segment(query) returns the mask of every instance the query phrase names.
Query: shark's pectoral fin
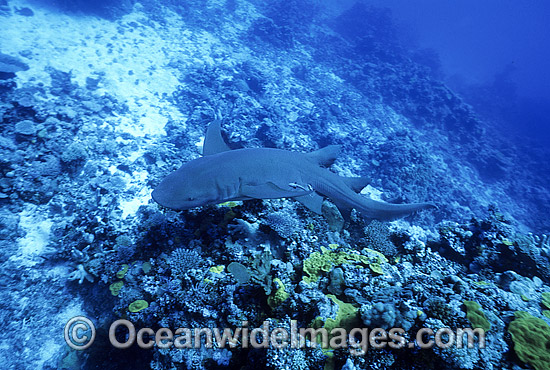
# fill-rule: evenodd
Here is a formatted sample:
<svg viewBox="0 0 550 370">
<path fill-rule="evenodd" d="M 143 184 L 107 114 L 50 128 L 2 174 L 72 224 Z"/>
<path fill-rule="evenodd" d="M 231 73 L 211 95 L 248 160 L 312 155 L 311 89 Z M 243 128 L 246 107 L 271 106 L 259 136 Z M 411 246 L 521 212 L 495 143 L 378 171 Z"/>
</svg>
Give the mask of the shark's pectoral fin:
<svg viewBox="0 0 550 370">
<path fill-rule="evenodd" d="M 330 145 L 310 153 L 306 154 L 306 156 L 316 163 L 323 166 L 330 166 L 336 159 L 340 153 L 341 149 L 341 145 Z"/>
<path fill-rule="evenodd" d="M 254 184 L 242 184 L 240 194 L 245 197 L 260 199 L 269 199 L 299 197 L 307 195 L 313 192 L 313 188 L 308 185 L 301 185 L 294 183 L 277 184 L 273 182 L 264 182 L 266 183 Z"/>
<path fill-rule="evenodd" d="M 312 211 L 320 215 L 322 214 L 323 197 L 318 194 L 314 192 L 310 192 L 312 193 L 306 195 L 295 197 L 293 198 L 298 201 L 307 208 Z"/>
<path fill-rule="evenodd" d="M 209 155 L 216 154 L 222 152 L 231 150 L 225 142 L 221 134 L 221 119 L 217 118 L 208 126 L 203 146 L 203 155 Z"/>
</svg>

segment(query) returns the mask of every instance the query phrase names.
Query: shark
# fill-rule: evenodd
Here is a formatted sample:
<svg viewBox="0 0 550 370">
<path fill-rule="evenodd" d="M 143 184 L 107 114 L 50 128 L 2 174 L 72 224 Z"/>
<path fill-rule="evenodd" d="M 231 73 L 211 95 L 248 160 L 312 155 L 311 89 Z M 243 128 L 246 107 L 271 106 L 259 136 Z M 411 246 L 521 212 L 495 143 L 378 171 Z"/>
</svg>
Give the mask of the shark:
<svg viewBox="0 0 550 370">
<path fill-rule="evenodd" d="M 369 183 L 369 179 L 364 177 L 342 177 L 327 168 L 336 160 L 341 150 L 340 145 L 331 145 L 309 153 L 304 153 L 272 148 L 254 148 L 230 149 L 221 134 L 221 120 L 215 119 L 207 128 L 203 146 L 203 156 L 183 164 L 180 168 L 166 176 L 152 192 L 152 199 L 162 206 L 176 210 L 183 210 L 230 201 L 242 201 L 257 199 L 293 198 L 315 213 L 323 215 L 323 202 L 326 197 L 335 204 L 345 220 L 349 220 L 353 208 L 368 219 L 391 220 L 403 217 L 418 211 L 437 207 L 431 203 L 394 204 L 372 199 L 359 193 Z"/>
</svg>

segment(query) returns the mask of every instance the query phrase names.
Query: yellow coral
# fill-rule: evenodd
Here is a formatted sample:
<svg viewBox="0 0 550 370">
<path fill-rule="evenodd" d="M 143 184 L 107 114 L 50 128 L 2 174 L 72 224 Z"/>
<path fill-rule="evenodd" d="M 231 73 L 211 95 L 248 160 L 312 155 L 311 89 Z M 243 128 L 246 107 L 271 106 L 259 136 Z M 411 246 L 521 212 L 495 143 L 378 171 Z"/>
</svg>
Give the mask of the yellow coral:
<svg viewBox="0 0 550 370">
<path fill-rule="evenodd" d="M 209 269 L 210 272 L 219 274 L 220 273 L 224 271 L 225 267 L 224 265 L 217 265 L 219 266 L 214 266 Z"/>
<path fill-rule="evenodd" d="M 382 265 L 383 264 L 388 262 L 387 258 L 381 253 L 370 249 L 365 248 L 366 255 L 345 251 L 335 252 L 321 246 L 321 252 L 313 252 L 303 263 L 303 271 L 308 275 L 304 277 L 304 281 L 308 283 L 317 281 L 319 279 L 321 271 L 328 272 L 335 266 L 346 264 L 355 264 L 357 263 L 367 265 L 375 274 L 383 274 Z"/>
<path fill-rule="evenodd" d="M 278 287 L 276 291 L 271 294 L 268 298 L 267 302 L 270 307 L 273 308 L 279 305 L 291 296 L 286 292 L 285 287 L 281 280 L 278 278 L 274 278 L 274 282 L 277 286 Z"/>
</svg>

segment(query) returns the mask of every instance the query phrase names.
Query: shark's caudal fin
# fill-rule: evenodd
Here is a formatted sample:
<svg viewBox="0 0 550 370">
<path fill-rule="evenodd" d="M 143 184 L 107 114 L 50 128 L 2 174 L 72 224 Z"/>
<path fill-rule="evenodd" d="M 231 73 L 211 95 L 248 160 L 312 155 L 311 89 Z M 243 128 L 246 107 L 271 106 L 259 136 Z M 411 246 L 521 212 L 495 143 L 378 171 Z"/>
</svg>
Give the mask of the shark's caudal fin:
<svg viewBox="0 0 550 370">
<path fill-rule="evenodd" d="M 357 210 L 366 217 L 375 219 L 388 221 L 403 217 L 418 211 L 433 208 L 437 209 L 438 207 L 431 203 L 394 204 L 378 201 L 362 197 L 363 199 L 361 206 L 357 207 Z"/>
<path fill-rule="evenodd" d="M 332 165 L 340 153 L 341 149 L 341 145 L 330 145 L 310 153 L 305 154 L 307 157 L 316 163 L 323 166 L 328 166 Z"/>
<path fill-rule="evenodd" d="M 203 148 L 203 155 L 207 156 L 208 155 L 216 154 L 222 152 L 231 150 L 223 139 L 221 132 L 221 119 L 216 118 L 213 122 L 209 124 L 205 137 Z"/>
<path fill-rule="evenodd" d="M 438 207 L 431 203 L 392 204 L 381 201 L 376 201 L 358 194 L 353 198 L 354 202 L 331 199 L 338 209 L 345 220 L 349 221 L 350 219 L 352 208 L 355 208 L 363 217 L 385 221 L 389 221 L 404 217 L 418 211 Z"/>
</svg>

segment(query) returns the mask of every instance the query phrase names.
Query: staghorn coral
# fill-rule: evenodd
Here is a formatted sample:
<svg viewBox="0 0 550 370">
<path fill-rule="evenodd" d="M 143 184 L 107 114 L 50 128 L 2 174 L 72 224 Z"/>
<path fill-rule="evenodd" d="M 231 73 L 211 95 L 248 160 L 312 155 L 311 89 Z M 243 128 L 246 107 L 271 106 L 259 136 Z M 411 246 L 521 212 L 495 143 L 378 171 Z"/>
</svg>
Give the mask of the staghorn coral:
<svg viewBox="0 0 550 370">
<path fill-rule="evenodd" d="M 183 278 L 186 273 L 191 270 L 200 267 L 202 259 L 200 254 L 196 251 L 183 248 L 178 248 L 172 252 L 168 260 L 168 263 L 171 269 L 172 275 L 177 278 Z"/>
<path fill-rule="evenodd" d="M 266 220 L 267 225 L 273 230 L 281 237 L 284 239 L 288 239 L 296 232 L 302 227 L 301 223 L 294 213 L 282 211 L 274 212 L 267 215 Z"/>
<path fill-rule="evenodd" d="M 390 239 L 391 233 L 387 224 L 376 220 L 372 220 L 369 224 L 364 230 L 365 234 L 364 238 L 367 243 L 371 249 L 375 250 L 387 256 L 392 256 L 396 254 L 397 250 L 395 246 Z"/>
</svg>

